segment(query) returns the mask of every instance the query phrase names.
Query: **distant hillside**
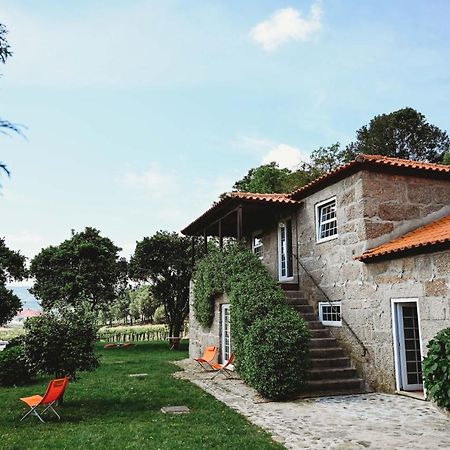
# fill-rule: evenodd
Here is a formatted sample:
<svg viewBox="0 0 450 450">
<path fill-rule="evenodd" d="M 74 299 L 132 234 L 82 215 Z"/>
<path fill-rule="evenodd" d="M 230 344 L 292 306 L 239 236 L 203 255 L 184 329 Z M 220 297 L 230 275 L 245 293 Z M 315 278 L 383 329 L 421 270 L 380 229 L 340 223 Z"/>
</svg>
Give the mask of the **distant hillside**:
<svg viewBox="0 0 450 450">
<path fill-rule="evenodd" d="M 43 311 L 37 299 L 33 295 L 28 292 L 28 289 L 32 286 L 7 286 L 22 300 L 22 309 L 30 309 L 38 311 Z"/>
</svg>

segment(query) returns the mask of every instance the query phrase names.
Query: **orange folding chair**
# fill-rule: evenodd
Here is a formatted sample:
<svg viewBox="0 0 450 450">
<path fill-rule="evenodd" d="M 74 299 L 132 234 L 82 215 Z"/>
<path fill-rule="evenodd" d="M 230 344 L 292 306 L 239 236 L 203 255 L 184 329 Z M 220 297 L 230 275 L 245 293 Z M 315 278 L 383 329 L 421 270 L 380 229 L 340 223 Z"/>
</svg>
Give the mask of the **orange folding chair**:
<svg viewBox="0 0 450 450">
<path fill-rule="evenodd" d="M 31 408 L 21 419 L 21 421 L 25 419 L 28 415 L 32 414 L 36 415 L 41 422 L 45 423 L 41 416 L 42 415 L 49 409 L 54 412 L 59 420 L 60 417 L 53 407 L 53 404 L 61 398 L 64 393 L 66 388 L 69 381 L 69 377 L 64 377 L 66 378 L 56 379 L 51 381 L 44 396 L 36 395 L 24 398 L 20 398 L 20 400 L 27 404 Z M 37 407 L 41 405 L 48 405 L 41 413 L 41 415 L 37 412 Z"/>
<path fill-rule="evenodd" d="M 206 350 L 205 351 L 203 357 L 194 359 L 202 368 L 206 371 L 214 370 L 213 366 L 216 362 L 217 361 L 218 347 L 214 346 L 209 346 L 204 349 Z"/>
<path fill-rule="evenodd" d="M 235 358 L 235 354 L 236 353 L 232 352 L 229 358 L 226 362 L 227 363 L 223 364 L 217 363 L 212 365 L 213 369 L 217 371 L 211 379 L 213 379 L 221 373 L 225 375 L 228 378 L 230 378 L 232 374 L 231 366 Z"/>
</svg>

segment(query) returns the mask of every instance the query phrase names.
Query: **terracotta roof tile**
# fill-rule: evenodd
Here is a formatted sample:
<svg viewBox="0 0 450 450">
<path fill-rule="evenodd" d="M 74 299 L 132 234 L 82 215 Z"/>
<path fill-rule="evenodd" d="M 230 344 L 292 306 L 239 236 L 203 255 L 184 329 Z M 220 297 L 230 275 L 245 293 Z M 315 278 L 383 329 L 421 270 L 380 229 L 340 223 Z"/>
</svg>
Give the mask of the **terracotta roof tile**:
<svg viewBox="0 0 450 450">
<path fill-rule="evenodd" d="M 396 168 L 400 170 L 415 170 L 419 172 L 431 174 L 433 173 L 448 174 L 450 179 L 450 165 L 437 164 L 389 157 L 378 155 L 372 155 L 360 154 L 352 161 L 333 170 L 314 180 L 308 184 L 296 190 L 290 194 L 291 198 L 302 198 L 317 190 L 327 185 L 327 182 L 332 182 L 337 179 L 341 179 L 351 173 L 361 169 L 373 167 L 388 168 Z"/>
<path fill-rule="evenodd" d="M 387 243 L 367 251 L 360 256 L 354 258 L 361 261 L 366 261 L 388 255 L 397 254 L 408 250 L 424 248 L 446 243 L 450 243 L 450 214 L 432 223 L 417 229 Z"/>
</svg>

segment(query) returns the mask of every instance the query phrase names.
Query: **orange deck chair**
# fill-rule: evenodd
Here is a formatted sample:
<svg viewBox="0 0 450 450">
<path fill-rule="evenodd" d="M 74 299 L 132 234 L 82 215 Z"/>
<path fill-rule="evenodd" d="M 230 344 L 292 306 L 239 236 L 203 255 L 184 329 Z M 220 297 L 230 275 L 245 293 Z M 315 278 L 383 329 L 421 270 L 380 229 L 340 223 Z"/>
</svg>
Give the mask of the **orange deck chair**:
<svg viewBox="0 0 450 450">
<path fill-rule="evenodd" d="M 236 353 L 232 352 L 228 360 L 225 364 L 223 364 L 217 363 L 212 365 L 213 369 L 217 371 L 211 379 L 213 379 L 221 373 L 225 375 L 228 378 L 230 378 L 232 374 L 231 366 L 235 358 L 235 354 Z"/>
<path fill-rule="evenodd" d="M 49 409 L 54 412 L 59 420 L 60 417 L 53 407 L 53 405 L 56 401 L 62 397 L 69 381 L 68 377 L 52 380 L 49 384 L 46 392 L 44 396 L 36 395 L 24 398 L 20 398 L 20 400 L 27 404 L 31 408 L 21 419 L 21 421 L 25 419 L 28 415 L 32 414 L 36 415 L 41 422 L 45 423 L 41 416 Z M 41 405 L 48 405 L 41 413 L 41 415 L 37 412 L 37 407 Z"/>
<path fill-rule="evenodd" d="M 214 370 L 213 366 L 216 362 L 216 358 L 218 353 L 218 347 L 214 346 L 207 346 L 204 353 L 203 357 L 194 359 L 202 368 L 206 371 Z"/>
</svg>

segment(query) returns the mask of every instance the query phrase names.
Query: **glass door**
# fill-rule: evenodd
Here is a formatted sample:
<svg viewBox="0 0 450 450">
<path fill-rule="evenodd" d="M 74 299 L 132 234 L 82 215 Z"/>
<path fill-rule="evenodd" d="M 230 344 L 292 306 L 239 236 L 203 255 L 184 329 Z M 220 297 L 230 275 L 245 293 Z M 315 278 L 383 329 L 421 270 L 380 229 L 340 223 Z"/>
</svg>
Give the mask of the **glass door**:
<svg viewBox="0 0 450 450">
<path fill-rule="evenodd" d="M 398 331 L 397 342 L 399 354 L 399 365 L 401 385 L 402 390 L 410 391 L 423 390 L 422 367 L 422 359 L 420 343 L 420 335 L 417 305 L 416 303 L 397 303 L 397 329 Z"/>
<path fill-rule="evenodd" d="M 279 223 L 278 234 L 278 263 L 279 281 L 288 280 L 293 279 L 292 249 L 292 221 L 289 219 Z"/>
<path fill-rule="evenodd" d="M 230 304 L 223 304 L 221 308 L 221 361 L 223 365 L 230 358 L 231 352 L 231 342 L 230 319 Z"/>
</svg>

